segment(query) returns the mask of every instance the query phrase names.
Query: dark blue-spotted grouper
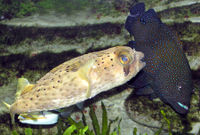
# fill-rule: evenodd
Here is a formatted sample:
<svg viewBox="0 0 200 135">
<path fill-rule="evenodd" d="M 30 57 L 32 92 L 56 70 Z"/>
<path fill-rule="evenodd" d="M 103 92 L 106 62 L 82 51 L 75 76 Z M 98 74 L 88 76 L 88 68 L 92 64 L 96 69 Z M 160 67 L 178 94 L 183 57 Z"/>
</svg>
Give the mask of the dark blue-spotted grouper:
<svg viewBox="0 0 200 135">
<path fill-rule="evenodd" d="M 146 62 L 146 67 L 133 79 L 128 83 L 136 88 L 136 95 L 150 95 L 151 98 L 159 97 L 163 101 L 171 106 L 174 110 L 180 114 L 185 114 L 189 111 L 191 94 L 193 89 L 192 79 L 191 75 L 191 71 L 187 60 L 182 48 L 182 46 L 176 34 L 172 31 L 164 24 L 161 21 L 158 17 L 155 11 L 152 8 L 145 12 L 145 7 L 144 3 L 139 3 L 131 8 L 130 13 L 126 20 L 125 27 L 131 35 L 133 35 L 136 41 L 130 41 L 128 45 L 135 49 L 138 51 L 142 51 L 145 55 L 144 61 Z"/>
</svg>

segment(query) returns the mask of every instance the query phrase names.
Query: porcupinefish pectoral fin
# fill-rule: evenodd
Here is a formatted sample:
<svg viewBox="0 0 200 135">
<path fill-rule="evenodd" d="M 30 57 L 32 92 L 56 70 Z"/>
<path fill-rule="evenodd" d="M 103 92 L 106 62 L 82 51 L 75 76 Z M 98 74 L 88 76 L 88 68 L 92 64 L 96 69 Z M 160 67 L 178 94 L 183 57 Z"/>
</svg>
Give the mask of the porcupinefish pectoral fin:
<svg viewBox="0 0 200 135">
<path fill-rule="evenodd" d="M 18 81 L 17 88 L 16 99 L 20 96 L 30 91 L 31 91 L 34 86 L 34 85 L 29 83 L 29 81 L 25 78 L 19 78 Z"/>
<path fill-rule="evenodd" d="M 94 58 L 93 60 L 91 60 L 86 63 L 81 67 L 79 68 L 78 73 L 79 77 L 84 80 L 88 83 L 88 88 L 87 89 L 86 96 L 88 99 L 91 95 L 91 86 L 89 76 L 90 70 L 94 64 L 95 62 Z"/>
</svg>

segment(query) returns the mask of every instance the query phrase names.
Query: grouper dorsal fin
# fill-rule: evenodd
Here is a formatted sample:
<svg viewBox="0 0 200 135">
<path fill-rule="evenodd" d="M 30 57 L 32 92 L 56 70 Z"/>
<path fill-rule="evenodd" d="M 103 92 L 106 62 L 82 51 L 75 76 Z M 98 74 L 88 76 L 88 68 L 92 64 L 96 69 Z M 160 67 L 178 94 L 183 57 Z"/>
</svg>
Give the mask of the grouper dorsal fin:
<svg viewBox="0 0 200 135">
<path fill-rule="evenodd" d="M 19 78 L 18 81 L 17 88 L 16 99 L 22 95 L 30 91 L 31 91 L 34 86 L 34 85 L 29 83 L 29 81 L 25 78 Z"/>
<path fill-rule="evenodd" d="M 77 71 L 80 78 L 84 80 L 88 83 L 88 86 L 86 96 L 88 99 L 91 95 L 91 88 L 90 90 L 91 86 L 89 78 L 89 74 L 90 70 L 94 64 L 95 62 L 95 60 L 93 59 L 91 60 L 90 60 L 80 67 L 78 71 Z"/>
</svg>

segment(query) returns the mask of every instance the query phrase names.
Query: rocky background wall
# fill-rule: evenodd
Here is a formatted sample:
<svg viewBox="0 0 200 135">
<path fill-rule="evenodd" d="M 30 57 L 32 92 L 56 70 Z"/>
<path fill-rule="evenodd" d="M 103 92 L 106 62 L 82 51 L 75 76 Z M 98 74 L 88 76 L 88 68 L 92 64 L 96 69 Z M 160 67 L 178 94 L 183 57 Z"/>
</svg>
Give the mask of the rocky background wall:
<svg viewBox="0 0 200 135">
<path fill-rule="evenodd" d="M 131 96 L 133 89 L 123 86 L 101 94 L 87 102 L 87 104 L 94 103 L 97 109 L 97 115 L 101 116 L 100 101 L 103 101 L 108 111 L 108 118 L 111 119 L 118 117 L 122 118 L 121 125 L 121 129 L 122 135 L 131 135 L 135 126 L 140 134 L 147 133 L 151 135 L 163 125 L 163 134 L 167 134 L 167 125 L 160 112 L 161 109 L 165 111 L 167 117 L 171 120 L 172 130 L 178 134 L 189 132 L 195 134 L 199 132 L 200 126 L 199 93 L 200 81 L 200 0 L 175 0 L 172 2 L 169 0 L 88 0 L 45 0 L 41 1 L 35 0 L 25 0 L 21 1 L 9 0 L 0 0 L 0 91 L 0 99 L 9 103 L 13 103 L 17 85 L 17 78 L 24 76 L 33 84 L 52 68 L 72 58 L 86 53 L 103 49 L 118 45 L 124 45 L 132 39 L 124 27 L 125 20 L 128 14 L 130 7 L 138 2 L 144 2 L 147 9 L 154 8 L 158 13 L 162 21 L 177 32 L 183 44 L 185 52 L 190 64 L 192 70 L 195 88 L 192 100 L 191 110 L 186 120 L 182 118 L 172 111 L 172 109 L 158 100 L 152 101 L 143 97 L 137 97 Z M 0 132 L 3 134 L 10 134 L 9 113 L 6 107 L 0 102 Z M 57 132 L 57 125 L 49 127 L 43 127 L 44 132 L 47 130 L 46 134 L 52 134 Z M 78 111 L 72 114 L 75 119 L 81 115 Z M 91 120 L 86 112 L 86 119 L 90 122 Z M 19 125 L 20 130 L 25 126 Z M 86 104 L 85 110 L 89 110 Z"/>
</svg>

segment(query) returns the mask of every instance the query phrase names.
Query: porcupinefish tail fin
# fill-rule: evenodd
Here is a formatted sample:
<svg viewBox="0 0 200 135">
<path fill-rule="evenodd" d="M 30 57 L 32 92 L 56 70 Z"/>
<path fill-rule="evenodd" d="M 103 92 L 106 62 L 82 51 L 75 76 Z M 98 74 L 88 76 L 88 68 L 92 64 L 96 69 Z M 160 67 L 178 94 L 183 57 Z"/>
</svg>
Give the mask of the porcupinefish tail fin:
<svg viewBox="0 0 200 135">
<path fill-rule="evenodd" d="M 11 113 L 10 113 L 12 126 L 13 125 L 15 124 L 15 118 L 14 120 L 15 114 Z M 10 110 L 11 105 L 3 101 L 1 102 Z"/>
<path fill-rule="evenodd" d="M 20 78 L 18 79 L 17 90 L 16 95 L 16 99 L 22 95 L 30 91 L 31 91 L 34 86 L 34 85 L 29 83 L 29 81 L 25 78 Z"/>
<path fill-rule="evenodd" d="M 3 101 L 2 102 L 9 110 L 11 106 L 11 105 Z"/>
<path fill-rule="evenodd" d="M 91 86 L 90 82 L 89 77 L 90 70 L 94 64 L 96 62 L 93 60 L 91 60 L 89 61 L 82 66 L 78 71 L 78 74 L 81 79 L 85 80 L 88 84 L 87 92 L 86 93 L 86 97 L 89 98 L 90 98 L 91 94 L 91 90 L 90 86 L 91 88 L 90 84 Z"/>
</svg>

